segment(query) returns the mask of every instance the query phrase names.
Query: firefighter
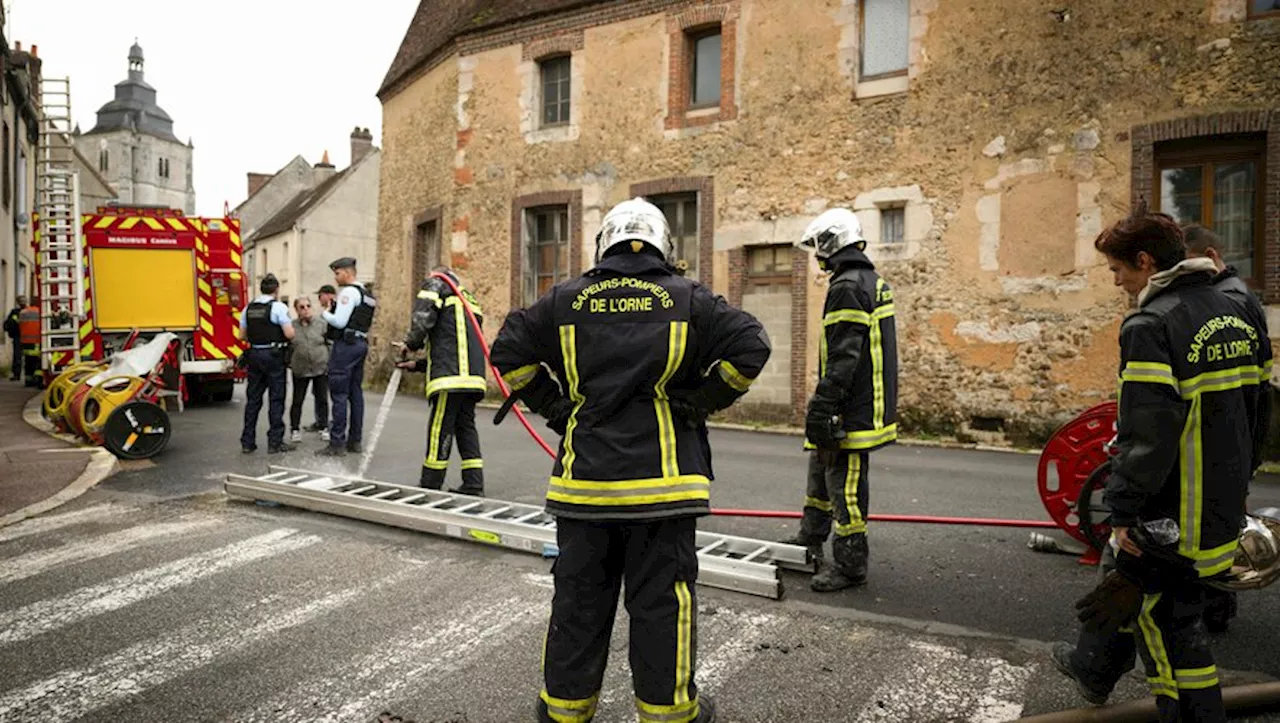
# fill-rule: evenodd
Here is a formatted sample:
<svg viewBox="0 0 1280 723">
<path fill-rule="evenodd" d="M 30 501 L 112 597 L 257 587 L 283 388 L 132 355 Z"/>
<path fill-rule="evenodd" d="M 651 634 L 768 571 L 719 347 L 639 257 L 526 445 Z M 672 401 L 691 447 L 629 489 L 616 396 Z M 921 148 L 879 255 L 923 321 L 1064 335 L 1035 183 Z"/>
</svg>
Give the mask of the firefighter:
<svg viewBox="0 0 1280 723">
<path fill-rule="evenodd" d="M 10 339 L 12 347 L 11 381 L 21 381 L 23 374 L 23 360 L 20 327 L 20 315 L 26 305 L 26 298 L 20 295 L 16 297 L 16 306 L 6 315 L 3 327 L 4 331 Z"/>
<path fill-rule="evenodd" d="M 868 565 L 866 522 L 868 511 L 868 454 L 896 440 L 897 356 L 893 293 L 864 252 L 866 244 L 857 216 L 848 209 L 831 209 L 814 220 L 806 230 L 799 246 L 813 251 L 821 269 L 831 276 L 823 316 L 823 336 L 820 342 L 819 380 L 807 409 L 805 448 L 811 451 L 804 509 L 799 533 L 783 542 L 808 546 L 815 557 L 822 558 L 822 547 L 831 531 L 834 516 L 833 565 L 824 565 L 809 583 L 814 591 L 830 592 L 865 583 Z"/>
<path fill-rule="evenodd" d="M 441 265 L 434 272 L 447 275 L 457 285 L 463 296 L 456 295 L 448 284 L 434 275 L 425 280 L 417 294 L 408 333 L 401 346 L 402 354 L 427 348 L 428 359 L 398 362 L 399 367 L 427 374 L 426 395 L 432 402 L 431 422 L 428 433 L 427 450 L 420 478 L 420 486 L 438 490 L 443 486 L 453 443 L 456 438 L 461 458 L 462 486 L 452 491 L 470 495 L 483 496 L 484 487 L 483 464 L 479 437 L 475 422 L 475 404 L 483 399 L 486 387 L 483 343 L 466 316 L 462 300 L 470 307 L 478 323 L 483 323 L 480 303 L 461 285 L 451 269 Z"/>
<path fill-rule="evenodd" d="M 286 391 L 287 349 L 295 333 L 286 305 L 278 300 L 279 280 L 269 272 L 260 282 L 260 295 L 248 304 L 241 314 L 240 325 L 250 348 L 243 355 L 247 373 L 246 403 L 241 441 L 242 452 L 249 455 L 257 450 L 256 429 L 264 392 L 268 397 L 268 453 L 275 454 L 291 451 L 295 448 L 285 441 L 284 411 Z"/>
<path fill-rule="evenodd" d="M 1115 276 L 1115 284 L 1136 297 L 1137 307 L 1121 325 L 1117 451 L 1103 497 L 1111 515 L 1116 566 L 1092 592 L 1076 603 L 1082 627 L 1079 646 L 1059 642 L 1052 650 L 1053 661 L 1091 703 L 1102 704 L 1132 663 L 1135 647 L 1143 659 L 1161 721 L 1226 721 L 1216 667 L 1203 630 L 1206 583 L 1229 573 L 1237 548 L 1255 445 L 1251 418 L 1264 377 L 1257 364 L 1258 345 L 1267 342 L 1245 318 L 1238 304 L 1213 286 L 1217 268 L 1209 258 L 1186 258 L 1182 229 L 1169 216 L 1139 210 L 1102 233 L 1095 242 Z"/>
<path fill-rule="evenodd" d="M 327 334 L 333 344 L 329 360 L 329 377 L 332 412 L 328 446 L 318 453 L 324 456 L 343 456 L 349 452 L 359 454 L 362 450 L 361 446 L 364 414 L 363 382 L 364 362 L 368 352 L 367 336 L 372 324 L 376 307 L 376 300 L 357 279 L 356 258 L 342 257 L 329 264 L 336 282 L 340 287 L 336 298 L 322 315 L 329 328 Z M 348 412 L 350 416 L 350 427 L 348 432 Z"/>
<path fill-rule="evenodd" d="M 673 248 L 666 220 L 656 206 L 637 198 L 610 209 L 596 238 L 596 267 L 579 277 L 558 284 L 529 308 L 510 313 L 494 344 L 491 359 L 514 391 L 508 407 L 519 397 L 562 436 L 545 508 L 556 517 L 559 554 L 553 566 L 555 591 L 544 651 L 544 687 L 536 704 L 539 721 L 578 722 L 591 720 L 597 706 L 620 589 L 625 581 L 631 625 L 630 656 L 639 721 L 713 721 L 715 703 L 696 689 L 696 517 L 708 514 L 712 462 L 704 419 L 744 394 L 767 360 L 771 349 L 761 323 L 695 282 L 679 276 L 670 264 Z"/>
<path fill-rule="evenodd" d="M 1197 224 L 1189 224 L 1183 228 L 1188 258 L 1202 257 L 1211 259 L 1218 272 L 1213 281 L 1214 287 L 1239 304 L 1243 317 L 1254 327 L 1263 343 L 1258 344 L 1259 355 L 1255 362 L 1265 377 L 1258 394 L 1258 408 L 1252 419 L 1254 434 L 1254 451 L 1251 468 L 1251 479 L 1262 463 L 1264 447 L 1271 417 L 1272 399 L 1269 384 L 1272 362 L 1272 352 L 1266 320 L 1265 312 L 1258 298 L 1239 276 L 1237 269 L 1225 263 L 1220 252 L 1221 242 L 1218 236 L 1208 229 Z M 1206 609 L 1205 623 L 1208 630 L 1215 633 L 1225 632 L 1237 611 L 1236 593 L 1210 588 Z"/>
<path fill-rule="evenodd" d="M 30 387 L 41 387 L 43 380 L 43 373 L 40 354 L 41 340 L 41 316 L 39 308 L 33 304 L 28 304 L 19 311 L 18 321 L 23 367 L 26 375 L 25 386 Z"/>
</svg>

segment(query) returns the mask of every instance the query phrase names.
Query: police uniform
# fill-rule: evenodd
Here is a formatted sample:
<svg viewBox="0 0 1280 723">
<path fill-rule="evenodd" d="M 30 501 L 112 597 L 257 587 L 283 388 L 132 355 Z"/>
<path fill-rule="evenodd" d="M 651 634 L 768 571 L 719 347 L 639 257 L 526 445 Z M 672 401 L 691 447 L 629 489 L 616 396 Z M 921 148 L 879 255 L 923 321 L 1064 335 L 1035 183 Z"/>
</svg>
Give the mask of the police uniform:
<svg viewBox="0 0 1280 723">
<path fill-rule="evenodd" d="M 1256 415 L 1269 373 L 1258 347 L 1270 343 L 1246 317 L 1242 306 L 1214 287 L 1213 265 L 1206 259 L 1189 259 L 1168 271 L 1140 295 L 1138 309 L 1122 324 L 1117 450 L 1104 496 L 1114 526 L 1134 529 L 1155 524 L 1176 525 L 1176 538 L 1166 550 L 1173 566 L 1147 551 L 1139 558 L 1122 551 L 1115 556 L 1118 569 L 1141 586 L 1141 607 L 1131 631 L 1098 637 L 1082 631 L 1082 644 L 1058 661 L 1096 700 L 1103 700 L 1131 664 L 1135 647 L 1142 656 L 1162 722 L 1225 720 L 1217 671 L 1202 628 L 1208 579 L 1230 570 L 1238 545 L 1247 487 L 1255 454 Z"/>
<path fill-rule="evenodd" d="M 460 286 L 461 296 L 456 295 L 448 284 L 432 275 L 422 285 L 417 294 L 405 347 L 413 352 L 428 347 L 427 358 L 419 361 L 413 370 L 426 373 L 426 395 L 432 402 L 431 422 L 428 432 L 427 449 L 419 485 L 439 490 L 443 485 L 455 438 L 461 455 L 462 485 L 457 491 L 468 494 L 483 494 L 484 485 L 483 466 L 479 436 L 475 425 L 475 406 L 483 397 L 486 390 L 484 344 L 470 323 L 463 306 L 463 299 L 482 324 L 482 309 L 474 296 Z"/>
<path fill-rule="evenodd" d="M 289 344 L 283 329 L 291 324 L 287 307 L 270 294 L 262 294 L 246 306 L 241 315 L 241 327 L 250 348 L 245 352 L 247 378 L 246 402 L 241 440 L 242 450 L 247 453 L 256 450 L 256 425 L 262 408 L 264 392 L 268 397 L 268 449 L 273 452 L 287 451 L 284 441 L 285 427 L 283 419 L 286 393 L 286 350 Z"/>
<path fill-rule="evenodd" d="M 22 362 L 26 377 L 26 386 L 38 387 L 42 385 L 43 377 L 40 353 L 41 341 L 41 316 L 39 308 L 34 305 L 30 305 L 20 311 L 18 321 L 22 351 Z"/>
<path fill-rule="evenodd" d="M 377 300 L 360 282 L 340 286 L 333 310 L 323 311 L 323 318 L 329 326 L 327 336 L 333 343 L 330 355 L 328 372 L 332 405 L 329 447 L 330 453 L 360 450 L 364 417 L 364 400 L 362 387 L 365 361 L 368 351 L 367 335 L 372 325 Z M 355 260 L 348 257 L 334 261 L 330 268 L 355 267 Z M 350 423 L 348 431 L 348 411 L 350 415 Z"/>
<path fill-rule="evenodd" d="M 555 590 L 543 664 L 545 686 L 538 702 L 540 721 L 586 722 L 594 715 L 605 670 L 618 597 L 624 583 L 631 622 L 630 657 L 640 722 L 705 720 L 715 716 L 709 698 L 701 706 L 694 676 L 696 664 L 696 517 L 708 514 L 712 468 L 704 415 L 728 406 L 747 389 L 769 358 L 768 339 L 758 321 L 695 282 L 681 277 L 656 254 L 629 252 L 624 246 L 579 278 L 560 283 L 528 309 L 511 312 L 492 347 L 492 360 L 516 393 L 563 434 L 546 498 L 546 509 L 557 517 L 558 557 L 553 567 Z M 644 203 L 645 222 L 667 228 L 660 211 Z M 547 369 L 559 380 L 558 390 Z"/>
</svg>

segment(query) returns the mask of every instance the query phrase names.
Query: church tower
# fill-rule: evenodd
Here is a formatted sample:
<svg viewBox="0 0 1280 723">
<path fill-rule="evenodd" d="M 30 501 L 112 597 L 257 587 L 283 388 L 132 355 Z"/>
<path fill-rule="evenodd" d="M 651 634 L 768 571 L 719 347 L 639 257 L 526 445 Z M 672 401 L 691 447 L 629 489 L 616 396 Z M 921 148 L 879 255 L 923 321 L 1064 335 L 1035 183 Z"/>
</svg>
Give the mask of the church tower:
<svg viewBox="0 0 1280 723">
<path fill-rule="evenodd" d="M 137 41 L 129 50 L 127 79 L 115 85 L 115 98 L 97 110 L 97 121 L 93 129 L 76 137 L 77 148 L 116 189 L 120 204 L 157 205 L 180 209 L 190 216 L 195 214 L 195 199 L 193 179 L 193 147 L 190 141 L 183 143 L 173 134 L 173 120 L 157 103 L 157 91 L 144 79 L 144 54 Z"/>
</svg>

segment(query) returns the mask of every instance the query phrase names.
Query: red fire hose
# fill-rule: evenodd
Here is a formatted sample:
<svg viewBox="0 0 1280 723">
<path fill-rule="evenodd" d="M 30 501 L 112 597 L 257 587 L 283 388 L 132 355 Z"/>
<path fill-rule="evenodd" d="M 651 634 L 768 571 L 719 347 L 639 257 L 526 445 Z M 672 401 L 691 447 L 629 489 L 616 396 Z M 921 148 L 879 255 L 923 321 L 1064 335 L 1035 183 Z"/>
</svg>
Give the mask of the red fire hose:
<svg viewBox="0 0 1280 723">
<path fill-rule="evenodd" d="M 950 517 L 919 515 L 872 514 L 867 517 L 871 521 L 912 523 L 1034 528 L 1058 528 L 1057 524 L 1051 521 L 980 518 Z M 433 271 L 432 276 L 445 282 L 459 298 L 472 327 L 480 339 L 483 352 L 490 368 L 494 373 L 498 386 L 505 398 L 510 398 L 510 391 L 497 368 L 492 364 L 489 347 L 476 317 L 456 283 L 445 274 Z M 797 511 L 752 510 L 736 509 L 712 509 L 711 514 L 720 516 L 789 519 L 802 518 L 802 513 Z M 519 408 L 515 406 L 513 410 L 524 427 L 539 446 L 554 460 L 558 455 L 532 426 Z"/>
</svg>

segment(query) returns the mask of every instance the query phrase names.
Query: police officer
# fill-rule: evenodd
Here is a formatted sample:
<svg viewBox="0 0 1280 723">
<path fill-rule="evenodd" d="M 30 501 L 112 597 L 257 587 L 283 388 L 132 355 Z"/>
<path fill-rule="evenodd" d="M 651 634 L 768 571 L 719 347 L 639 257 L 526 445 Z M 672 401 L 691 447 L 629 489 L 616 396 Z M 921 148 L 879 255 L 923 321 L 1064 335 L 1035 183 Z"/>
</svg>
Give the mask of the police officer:
<svg viewBox="0 0 1280 723">
<path fill-rule="evenodd" d="M 658 209 L 640 198 L 620 203 L 607 214 L 597 238 L 597 266 L 581 277 L 558 284 L 528 309 L 511 312 L 493 345 L 492 360 L 514 392 L 563 436 L 545 505 L 556 517 L 559 555 L 553 567 L 555 590 L 544 654 L 544 688 L 536 704 L 539 721 L 583 722 L 593 717 L 605 669 L 619 592 L 625 581 L 631 625 L 630 651 L 639 721 L 714 721 L 714 703 L 696 688 L 696 517 L 709 513 L 711 459 L 704 419 L 745 393 L 766 362 L 771 349 L 761 323 L 697 283 L 677 275 L 670 265 L 673 248 L 666 220 Z"/>
<path fill-rule="evenodd" d="M 336 298 L 322 316 L 329 326 L 328 337 L 333 343 L 329 361 L 329 378 L 332 409 L 329 445 L 318 453 L 325 456 L 342 456 L 349 452 L 361 453 L 361 447 L 364 411 L 364 402 L 362 386 L 365 360 L 368 350 L 367 336 L 372 324 L 377 301 L 356 278 L 356 258 L 343 257 L 329 264 L 339 288 Z M 350 429 L 348 434 L 348 413 L 350 413 Z"/>
<path fill-rule="evenodd" d="M 16 297 L 16 305 L 6 316 L 3 326 L 4 332 L 10 337 L 12 348 L 11 381 L 21 381 L 23 373 L 23 362 L 20 326 L 20 316 L 26 305 L 26 298 L 20 295 Z"/>
<path fill-rule="evenodd" d="M 1218 269 L 1209 258 L 1186 258 L 1182 229 L 1169 216 L 1139 210 L 1102 233 L 1094 243 L 1115 275 L 1115 283 L 1137 299 L 1137 308 L 1123 322 L 1120 334 L 1120 380 L 1116 451 L 1103 499 L 1111 513 L 1116 564 L 1094 591 L 1076 603 L 1082 626 L 1079 647 L 1060 642 L 1053 647 L 1053 661 L 1091 703 L 1102 703 L 1131 664 L 1134 648 L 1142 655 L 1161 721 L 1226 721 L 1217 671 L 1202 626 L 1207 581 L 1229 572 L 1237 549 L 1255 446 L 1251 418 L 1264 377 L 1257 365 L 1258 345 L 1268 343 L 1244 317 L 1240 306 L 1212 285 Z"/>
<path fill-rule="evenodd" d="M 1208 258 L 1214 263 L 1217 273 L 1213 280 L 1213 285 L 1238 304 L 1245 320 L 1253 326 L 1262 340 L 1270 339 L 1264 310 L 1258 298 L 1240 277 L 1236 268 L 1226 264 L 1221 255 L 1221 242 L 1218 236 L 1208 229 L 1197 224 L 1190 224 L 1184 227 L 1184 237 L 1188 258 Z M 1259 388 L 1258 407 L 1251 421 L 1254 432 L 1254 454 L 1252 458 L 1251 477 L 1263 462 L 1263 452 L 1272 412 L 1272 395 L 1269 384 L 1273 360 L 1271 345 L 1265 342 L 1258 345 L 1259 355 L 1255 362 L 1265 378 Z M 1237 611 L 1236 593 L 1209 588 L 1206 608 L 1205 625 L 1210 632 L 1225 632 Z"/>
<path fill-rule="evenodd" d="M 831 277 L 824 307 L 823 334 L 819 348 L 819 381 L 807 408 L 805 449 L 812 450 L 800 533 L 784 542 L 808 546 L 819 559 L 834 518 L 833 565 L 825 566 L 811 579 L 811 589 L 824 593 L 866 583 L 868 560 L 866 525 L 868 510 L 868 453 L 896 441 L 897 351 L 892 289 L 878 275 L 864 251 L 866 245 L 857 216 L 848 209 L 831 209 L 812 221 L 799 245 L 814 252 L 821 269 Z"/>
<path fill-rule="evenodd" d="M 38 387 L 42 386 L 44 376 L 40 353 L 42 332 L 41 325 L 41 313 L 39 307 L 30 303 L 22 308 L 18 316 L 18 324 L 20 340 L 22 351 L 22 362 L 26 377 L 25 386 L 32 387 Z"/>
<path fill-rule="evenodd" d="M 428 359 L 399 362 L 398 367 L 427 373 L 426 395 L 432 402 L 431 422 L 428 433 L 427 451 L 420 477 L 420 485 L 434 490 L 443 486 L 453 443 L 456 438 L 461 456 L 462 485 L 453 492 L 483 496 L 484 487 L 483 462 L 475 418 L 475 404 L 483 399 L 486 387 L 483 343 L 469 322 L 462 301 L 470 307 L 478 323 L 482 323 L 482 312 L 479 302 L 461 285 L 451 269 L 442 265 L 434 270 L 436 274 L 447 275 L 458 287 L 462 295 L 455 294 L 449 285 L 434 274 L 424 281 L 416 297 L 408 333 L 401 347 L 402 351 L 418 351 L 429 345 Z"/>
<path fill-rule="evenodd" d="M 285 428 L 283 419 L 286 393 L 286 350 L 295 333 L 287 308 L 278 298 L 279 280 L 269 272 L 260 282 L 260 295 L 247 305 L 241 315 L 240 325 L 250 348 L 245 352 L 247 368 L 247 396 L 241 440 L 242 452 L 248 454 L 256 451 L 256 428 L 264 393 L 268 394 L 268 452 L 272 454 L 291 451 L 295 447 L 284 441 Z"/>
</svg>

